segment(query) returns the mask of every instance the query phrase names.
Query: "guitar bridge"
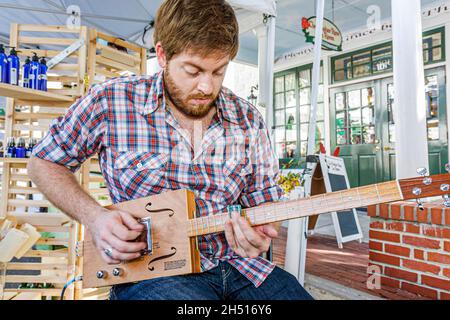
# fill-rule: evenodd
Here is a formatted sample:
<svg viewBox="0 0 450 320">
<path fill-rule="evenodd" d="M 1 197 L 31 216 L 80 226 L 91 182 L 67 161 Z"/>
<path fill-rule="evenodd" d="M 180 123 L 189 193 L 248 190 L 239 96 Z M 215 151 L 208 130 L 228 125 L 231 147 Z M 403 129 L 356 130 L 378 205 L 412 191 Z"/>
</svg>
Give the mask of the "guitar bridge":
<svg viewBox="0 0 450 320">
<path fill-rule="evenodd" d="M 140 223 L 144 225 L 144 229 L 145 228 L 143 237 L 139 240 L 143 241 L 142 240 L 147 243 L 147 249 L 142 250 L 141 253 L 143 255 L 152 255 L 153 251 L 153 243 L 152 234 L 151 221 L 151 217 L 147 217 L 139 220 Z"/>
</svg>

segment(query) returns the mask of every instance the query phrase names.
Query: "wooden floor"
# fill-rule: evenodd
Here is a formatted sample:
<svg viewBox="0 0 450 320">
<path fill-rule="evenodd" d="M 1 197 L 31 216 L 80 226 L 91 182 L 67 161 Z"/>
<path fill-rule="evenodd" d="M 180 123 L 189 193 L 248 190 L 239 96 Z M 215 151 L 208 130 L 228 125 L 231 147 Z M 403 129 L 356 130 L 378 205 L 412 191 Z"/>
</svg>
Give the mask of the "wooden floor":
<svg viewBox="0 0 450 320">
<path fill-rule="evenodd" d="M 379 290 L 369 290 L 366 285 L 367 277 L 367 269 L 369 258 L 369 249 L 367 243 L 360 243 L 356 241 L 345 243 L 343 249 L 339 249 L 335 238 L 325 235 L 314 234 L 309 236 L 307 244 L 306 269 L 306 273 L 334 282 L 347 287 L 368 293 L 372 295 L 391 300 L 399 300 L 422 299 L 411 293 L 392 288 L 386 288 Z M 273 260 L 279 267 L 284 265 L 287 228 L 281 227 L 279 233 L 279 237 L 273 242 Z"/>
</svg>

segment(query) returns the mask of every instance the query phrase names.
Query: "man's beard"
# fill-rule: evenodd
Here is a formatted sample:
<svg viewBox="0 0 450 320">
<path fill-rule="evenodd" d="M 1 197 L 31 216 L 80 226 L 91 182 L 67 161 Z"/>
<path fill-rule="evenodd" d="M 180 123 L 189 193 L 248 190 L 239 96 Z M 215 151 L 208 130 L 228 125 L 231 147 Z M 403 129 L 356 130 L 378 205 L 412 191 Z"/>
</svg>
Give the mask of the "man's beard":
<svg viewBox="0 0 450 320">
<path fill-rule="evenodd" d="M 165 93 L 175 107 L 181 112 L 186 115 L 191 117 L 200 118 L 206 115 L 214 105 L 215 100 L 217 96 L 212 95 L 201 95 L 203 94 L 190 95 L 183 101 L 182 95 L 182 91 L 176 85 L 171 77 L 167 67 L 164 71 L 164 75 Z M 212 101 L 207 104 L 192 105 L 187 102 L 192 99 L 208 99 Z"/>
</svg>

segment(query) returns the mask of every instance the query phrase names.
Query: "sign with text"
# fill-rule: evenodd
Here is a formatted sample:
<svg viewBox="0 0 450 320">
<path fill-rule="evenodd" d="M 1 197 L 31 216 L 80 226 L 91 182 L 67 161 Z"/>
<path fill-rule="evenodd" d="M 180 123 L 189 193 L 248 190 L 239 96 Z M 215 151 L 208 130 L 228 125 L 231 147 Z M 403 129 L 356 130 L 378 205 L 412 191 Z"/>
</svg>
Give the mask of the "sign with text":
<svg viewBox="0 0 450 320">
<path fill-rule="evenodd" d="M 342 34 L 339 28 L 332 22 L 324 17 L 323 27 L 322 42 L 322 49 L 332 51 L 342 51 L 342 45 L 343 39 Z M 314 43 L 315 37 L 316 21 L 316 17 L 314 16 L 309 18 L 302 18 L 302 29 L 306 37 L 306 42 Z"/>
</svg>

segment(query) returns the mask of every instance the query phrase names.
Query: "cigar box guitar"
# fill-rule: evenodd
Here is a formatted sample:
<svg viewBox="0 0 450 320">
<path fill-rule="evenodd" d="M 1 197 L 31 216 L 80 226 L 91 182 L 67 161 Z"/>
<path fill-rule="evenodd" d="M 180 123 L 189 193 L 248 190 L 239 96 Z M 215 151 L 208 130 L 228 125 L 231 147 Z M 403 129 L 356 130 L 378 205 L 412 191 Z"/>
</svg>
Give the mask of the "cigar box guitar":
<svg viewBox="0 0 450 320">
<path fill-rule="evenodd" d="M 153 278 L 201 272 L 200 257 L 197 240 L 197 236 L 224 231 L 225 222 L 232 211 L 238 211 L 246 218 L 250 225 L 254 226 L 325 213 L 403 200 L 416 199 L 421 209 L 420 198 L 436 196 L 443 196 L 445 205 L 450 206 L 448 195 L 450 188 L 450 173 L 426 177 L 425 171 L 418 170 L 422 177 L 392 181 L 288 201 L 275 202 L 243 210 L 238 206 L 231 206 L 224 212 L 209 216 L 195 218 L 195 197 L 193 192 L 186 190 L 178 190 L 120 203 L 110 207 L 129 212 L 145 225 L 145 234 L 148 247 L 145 255 L 140 258 L 115 265 L 109 265 L 102 258 L 100 252 L 95 246 L 91 236 L 88 231 L 79 253 L 83 258 L 83 287 L 98 287 L 130 282 L 134 282 Z"/>
</svg>

